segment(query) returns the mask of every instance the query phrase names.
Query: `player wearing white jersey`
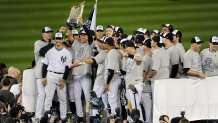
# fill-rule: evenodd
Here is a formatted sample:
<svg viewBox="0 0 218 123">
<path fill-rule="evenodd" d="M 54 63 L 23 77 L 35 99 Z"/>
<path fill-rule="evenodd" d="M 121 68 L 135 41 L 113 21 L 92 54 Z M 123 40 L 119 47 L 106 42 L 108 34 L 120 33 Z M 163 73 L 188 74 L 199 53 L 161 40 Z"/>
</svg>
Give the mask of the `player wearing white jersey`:
<svg viewBox="0 0 218 123">
<path fill-rule="evenodd" d="M 45 111 L 50 110 L 50 109 L 52 105 L 52 102 L 54 95 L 56 89 L 58 97 L 59 98 L 60 106 L 60 116 L 62 120 L 66 120 L 67 107 L 67 103 L 66 96 L 67 98 L 66 91 L 66 82 L 65 82 L 69 73 L 72 62 L 72 58 L 71 54 L 67 49 L 63 47 L 63 34 L 59 32 L 55 34 L 55 47 L 52 48 L 46 53 L 45 58 L 43 61 L 42 76 L 43 77 L 42 82 L 44 83 L 45 87 L 46 98 L 45 99 Z"/>
</svg>

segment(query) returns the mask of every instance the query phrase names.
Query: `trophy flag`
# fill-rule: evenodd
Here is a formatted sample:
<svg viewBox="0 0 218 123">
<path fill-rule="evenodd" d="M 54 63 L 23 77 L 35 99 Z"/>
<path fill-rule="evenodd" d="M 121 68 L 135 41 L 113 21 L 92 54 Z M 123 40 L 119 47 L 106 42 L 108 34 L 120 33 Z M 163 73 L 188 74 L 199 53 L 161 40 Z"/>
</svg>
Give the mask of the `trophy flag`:
<svg viewBox="0 0 218 123">
<path fill-rule="evenodd" d="M 97 0 L 96 1 L 96 2 L 94 6 L 87 19 L 85 23 L 84 23 L 88 29 L 93 30 L 95 30 L 96 25 L 96 21 L 97 7 Z"/>
</svg>

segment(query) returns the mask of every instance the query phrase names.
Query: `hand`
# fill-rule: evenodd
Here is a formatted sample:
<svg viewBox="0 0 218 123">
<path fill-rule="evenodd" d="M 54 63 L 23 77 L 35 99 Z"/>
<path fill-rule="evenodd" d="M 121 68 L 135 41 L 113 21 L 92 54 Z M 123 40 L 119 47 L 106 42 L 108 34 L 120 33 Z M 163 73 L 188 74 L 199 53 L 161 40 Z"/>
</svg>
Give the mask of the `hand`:
<svg viewBox="0 0 218 123">
<path fill-rule="evenodd" d="M 109 90 L 109 84 L 105 84 L 104 87 L 104 92 L 110 91 Z"/>
<path fill-rule="evenodd" d="M 59 29 L 59 33 L 60 31 L 62 33 L 67 31 L 67 28 L 63 26 Z"/>
<path fill-rule="evenodd" d="M 82 17 L 80 17 L 79 20 L 80 25 L 83 25 L 84 24 L 83 21 Z"/>
<path fill-rule="evenodd" d="M 47 79 L 46 78 L 42 78 L 42 83 L 45 87 L 47 84 Z"/>
<path fill-rule="evenodd" d="M 81 65 L 80 62 L 82 61 L 78 60 L 74 60 L 76 61 L 70 66 L 73 67 L 77 67 Z"/>
<path fill-rule="evenodd" d="M 128 57 L 129 56 L 127 52 L 124 52 L 122 53 L 123 57 Z"/>
<path fill-rule="evenodd" d="M 90 112 L 90 102 L 88 100 L 86 103 L 86 112 Z"/>
<path fill-rule="evenodd" d="M 199 78 L 203 79 L 207 77 L 207 75 L 203 73 L 199 73 Z"/>
<path fill-rule="evenodd" d="M 63 89 L 65 85 L 65 80 L 63 79 L 61 80 L 59 85 L 60 89 Z"/>
</svg>

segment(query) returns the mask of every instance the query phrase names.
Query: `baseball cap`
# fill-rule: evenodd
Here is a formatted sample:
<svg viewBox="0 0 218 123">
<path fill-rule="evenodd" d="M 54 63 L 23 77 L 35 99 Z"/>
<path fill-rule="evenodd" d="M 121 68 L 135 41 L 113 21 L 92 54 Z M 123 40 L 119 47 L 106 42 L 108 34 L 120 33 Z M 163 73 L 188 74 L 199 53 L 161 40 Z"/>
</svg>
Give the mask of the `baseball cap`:
<svg viewBox="0 0 218 123">
<path fill-rule="evenodd" d="M 86 32 L 82 29 L 79 34 L 82 35 L 82 34 L 86 35 Z"/>
<path fill-rule="evenodd" d="M 63 39 L 64 37 L 62 33 L 58 32 L 55 34 L 55 39 Z"/>
<path fill-rule="evenodd" d="M 50 27 L 45 26 L 47 27 L 45 27 L 42 29 L 42 33 L 54 32 L 53 31 Z"/>
<path fill-rule="evenodd" d="M 72 34 L 74 35 L 78 35 L 80 33 L 76 30 L 72 30 Z"/>
<path fill-rule="evenodd" d="M 152 33 L 156 33 L 154 34 L 160 35 L 161 34 L 159 30 L 155 29 L 150 32 Z"/>
<path fill-rule="evenodd" d="M 142 44 L 145 38 L 144 39 L 144 35 L 137 35 L 135 39 L 135 43 L 139 43 Z"/>
<path fill-rule="evenodd" d="M 175 36 L 178 37 L 182 37 L 182 32 L 179 30 L 175 30 L 171 33 Z"/>
<path fill-rule="evenodd" d="M 112 25 L 107 25 L 106 28 L 110 28 L 114 30 L 116 28 Z"/>
<path fill-rule="evenodd" d="M 128 41 L 134 41 L 134 36 L 130 35 L 128 35 L 127 38 Z"/>
<path fill-rule="evenodd" d="M 147 29 L 142 29 L 143 34 L 146 35 L 144 34 L 150 35 L 150 31 Z"/>
<path fill-rule="evenodd" d="M 121 27 L 115 27 L 115 31 L 118 33 L 122 33 L 123 35 L 124 31 Z"/>
<path fill-rule="evenodd" d="M 104 27 L 102 25 L 98 25 L 96 28 L 96 31 L 104 31 Z"/>
<path fill-rule="evenodd" d="M 135 42 L 129 41 L 127 42 L 126 42 L 125 46 L 128 47 L 132 47 L 136 48 L 136 46 Z"/>
<path fill-rule="evenodd" d="M 161 26 L 162 28 L 165 27 L 169 28 L 169 31 L 172 32 L 174 30 L 172 25 L 170 24 L 162 24 Z"/>
<path fill-rule="evenodd" d="M 200 44 L 204 42 L 198 37 L 196 36 L 191 39 L 191 43 L 195 43 Z"/>
<path fill-rule="evenodd" d="M 165 33 L 161 35 L 162 37 L 167 39 L 171 41 L 173 41 L 173 34 L 171 33 Z"/>
<path fill-rule="evenodd" d="M 109 37 L 105 37 L 103 41 L 105 44 L 109 44 L 110 46 L 114 46 L 114 42 L 113 38 Z"/>
<path fill-rule="evenodd" d="M 161 37 L 159 36 L 156 36 L 152 37 L 152 40 L 160 44 L 164 43 L 163 42 Z"/>
<path fill-rule="evenodd" d="M 151 48 L 151 40 L 152 39 L 148 38 L 143 41 L 143 45 L 148 46 L 146 47 Z"/>
<path fill-rule="evenodd" d="M 218 45 L 218 37 L 216 36 L 212 36 L 210 39 L 210 43 L 212 43 L 214 45 Z"/>
</svg>

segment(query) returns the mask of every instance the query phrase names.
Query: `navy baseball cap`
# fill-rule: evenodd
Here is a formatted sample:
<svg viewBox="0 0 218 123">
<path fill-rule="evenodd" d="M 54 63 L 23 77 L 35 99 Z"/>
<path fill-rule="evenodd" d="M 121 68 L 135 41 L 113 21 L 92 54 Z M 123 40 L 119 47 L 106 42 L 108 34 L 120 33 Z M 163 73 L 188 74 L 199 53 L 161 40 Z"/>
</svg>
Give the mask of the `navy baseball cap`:
<svg viewBox="0 0 218 123">
<path fill-rule="evenodd" d="M 198 37 L 196 36 L 191 39 L 191 43 L 195 43 L 200 44 L 204 42 Z"/>
<path fill-rule="evenodd" d="M 216 36 L 212 36 L 210 39 L 210 43 L 212 43 L 214 45 L 218 45 L 218 37 Z"/>
<path fill-rule="evenodd" d="M 145 40 L 144 35 L 137 35 L 134 42 L 137 43 L 142 44 L 144 40 Z"/>
<path fill-rule="evenodd" d="M 129 42 L 128 39 L 124 38 L 122 40 L 121 38 L 120 45 L 123 46 L 125 48 L 127 42 Z"/>
<path fill-rule="evenodd" d="M 182 32 L 179 30 L 175 30 L 171 33 L 175 36 L 178 37 L 182 37 Z"/>
<path fill-rule="evenodd" d="M 151 48 L 151 39 L 148 38 L 143 41 L 143 45 L 148 46 L 146 47 Z"/>
<path fill-rule="evenodd" d="M 152 40 L 160 44 L 163 44 L 162 38 L 159 36 L 154 36 L 153 38 L 152 36 Z"/>
<path fill-rule="evenodd" d="M 161 37 L 164 38 L 169 39 L 167 40 L 173 41 L 173 34 L 171 33 L 164 33 L 164 35 L 163 33 Z"/>
<path fill-rule="evenodd" d="M 150 31 L 147 29 L 143 29 L 142 31 L 144 35 L 145 35 L 145 34 L 149 36 L 150 35 Z"/>
<path fill-rule="evenodd" d="M 79 34 L 82 35 L 82 34 L 87 35 L 85 31 L 82 29 Z"/>
<path fill-rule="evenodd" d="M 156 33 L 154 34 L 160 35 L 161 34 L 159 30 L 155 29 L 150 32 L 152 33 Z"/>
<path fill-rule="evenodd" d="M 169 28 L 169 31 L 172 32 L 174 30 L 172 25 L 170 24 L 162 24 L 161 26 L 162 28 L 165 27 Z"/>
<path fill-rule="evenodd" d="M 50 27 L 45 26 L 47 27 L 45 27 L 42 29 L 42 33 L 54 32 L 53 31 Z"/>
<path fill-rule="evenodd" d="M 115 32 L 120 33 L 122 33 L 123 35 L 124 31 L 121 27 L 116 27 L 115 30 Z"/>
<path fill-rule="evenodd" d="M 125 47 L 132 47 L 136 48 L 136 46 L 135 42 L 129 41 L 127 43 L 126 41 Z"/>
<path fill-rule="evenodd" d="M 115 27 L 112 25 L 107 25 L 106 28 L 110 28 L 114 30 L 115 30 Z"/>
<path fill-rule="evenodd" d="M 114 46 L 114 42 L 113 38 L 110 37 L 106 37 L 103 41 L 105 44 L 109 44 L 110 46 Z"/>
<path fill-rule="evenodd" d="M 104 27 L 102 25 L 98 25 L 96 28 L 96 31 L 104 31 Z"/>
<path fill-rule="evenodd" d="M 75 35 L 79 35 L 79 32 L 76 30 L 72 30 L 72 34 Z"/>
<path fill-rule="evenodd" d="M 58 32 L 55 34 L 55 39 L 63 39 L 64 37 L 62 33 Z"/>
<path fill-rule="evenodd" d="M 128 41 L 134 41 L 135 40 L 134 36 L 130 35 L 128 35 L 127 38 Z"/>
</svg>

